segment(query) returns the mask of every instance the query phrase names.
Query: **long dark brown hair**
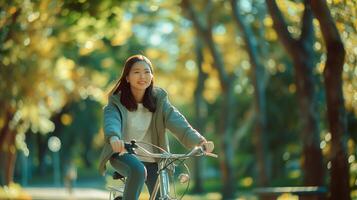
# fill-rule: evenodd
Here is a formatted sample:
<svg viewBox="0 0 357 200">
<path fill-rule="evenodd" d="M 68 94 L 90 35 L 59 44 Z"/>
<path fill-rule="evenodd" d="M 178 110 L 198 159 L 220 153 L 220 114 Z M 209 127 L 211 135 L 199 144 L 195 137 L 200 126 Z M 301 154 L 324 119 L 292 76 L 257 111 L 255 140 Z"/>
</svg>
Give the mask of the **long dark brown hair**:
<svg viewBox="0 0 357 200">
<path fill-rule="evenodd" d="M 151 63 L 149 59 L 142 55 L 133 55 L 126 60 L 120 79 L 117 82 L 109 94 L 110 95 L 116 94 L 120 93 L 120 100 L 123 105 L 130 111 L 134 111 L 137 110 L 137 103 L 130 89 L 130 83 L 127 82 L 126 78 L 128 75 L 133 65 L 137 62 L 143 61 L 149 65 L 152 74 L 153 72 L 153 68 Z M 143 99 L 143 106 L 147 108 L 150 112 L 155 112 L 156 108 L 156 100 L 153 93 L 153 80 L 152 80 L 149 87 L 145 90 L 145 93 Z"/>
</svg>

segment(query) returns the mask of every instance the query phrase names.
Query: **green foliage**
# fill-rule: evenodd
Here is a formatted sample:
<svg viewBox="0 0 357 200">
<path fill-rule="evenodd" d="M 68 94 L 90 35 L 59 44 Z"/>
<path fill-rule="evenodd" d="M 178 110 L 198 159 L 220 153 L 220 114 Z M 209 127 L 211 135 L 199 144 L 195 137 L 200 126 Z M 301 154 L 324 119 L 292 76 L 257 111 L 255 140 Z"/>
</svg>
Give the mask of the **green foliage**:
<svg viewBox="0 0 357 200">
<path fill-rule="evenodd" d="M 21 149 L 29 149 L 30 155 L 36 157 L 50 135 L 57 135 L 62 141 L 61 158 L 63 165 L 73 159 L 79 167 L 87 168 L 95 173 L 102 135 L 102 107 L 107 101 L 106 95 L 120 75 L 123 64 L 129 55 L 141 53 L 146 55 L 154 62 L 155 74 L 155 83 L 169 91 L 172 102 L 178 106 L 191 123 L 195 121 L 193 89 L 196 85 L 198 68 L 194 51 L 196 36 L 191 24 L 185 17 L 185 11 L 180 8 L 179 1 L 70 1 L 58 2 L 45 0 L 41 1 L 1 1 L 0 6 L 0 92 L 0 129 L 4 128 L 6 112 L 11 112 L 15 117 L 11 121 L 17 135 L 27 134 L 28 140 L 18 136 L 17 146 Z M 247 1 L 247 5 L 241 5 L 242 12 L 261 46 L 259 50 L 263 55 L 261 59 L 268 74 L 266 85 L 267 128 L 270 159 L 272 163 L 273 185 L 298 185 L 302 182 L 300 137 L 301 131 L 293 69 L 272 27 L 272 20 L 260 5 Z M 228 2 L 212 2 L 212 12 L 204 13 L 206 4 L 199 1 L 194 3 L 200 16 L 212 14 L 210 18 L 214 30 L 213 39 L 222 52 L 222 57 L 228 72 L 237 77 L 233 84 L 235 97 L 237 114 L 229 128 L 233 130 L 232 138 L 238 138 L 233 158 L 241 188 L 249 188 L 256 185 L 255 174 L 256 161 L 252 139 L 254 130 L 250 125 L 239 137 L 233 136 L 250 121 L 253 102 L 253 87 L 250 79 L 252 71 L 250 62 L 241 33 L 237 33 Z M 348 117 L 348 130 L 352 138 L 350 154 L 355 156 L 356 130 L 356 45 L 355 1 L 334 1 L 330 4 L 333 15 L 338 23 L 347 52 L 344 73 L 344 87 Z M 209 51 L 204 47 L 202 68 L 209 76 L 205 83 L 203 96 L 207 107 L 206 131 L 203 135 L 216 142 L 216 152 L 221 152 L 220 143 L 221 139 L 217 133 L 223 99 L 216 70 L 212 67 L 214 63 Z M 321 33 L 316 31 L 317 40 L 314 46 L 318 64 L 314 73 L 318 80 L 317 97 L 321 119 L 319 123 L 322 128 L 321 139 L 326 137 L 325 100 L 321 75 L 325 58 Z M 281 1 L 280 7 L 291 25 L 288 30 L 299 36 L 301 10 L 301 1 Z M 208 161 L 210 167 L 219 169 L 219 160 Z M 33 158 L 34 166 L 39 168 L 40 162 L 44 162 L 45 158 Z M 206 187 L 213 190 L 220 187 L 208 180 Z M 177 143 L 172 142 L 173 151 L 184 151 Z M 38 136 L 43 139 L 42 145 L 33 138 Z M 352 179 L 356 177 L 356 170 L 352 169 Z M 48 170 L 52 163 L 46 162 Z M 352 12 L 341 12 L 345 8 Z M 46 151 L 44 157 L 50 155 Z"/>
</svg>

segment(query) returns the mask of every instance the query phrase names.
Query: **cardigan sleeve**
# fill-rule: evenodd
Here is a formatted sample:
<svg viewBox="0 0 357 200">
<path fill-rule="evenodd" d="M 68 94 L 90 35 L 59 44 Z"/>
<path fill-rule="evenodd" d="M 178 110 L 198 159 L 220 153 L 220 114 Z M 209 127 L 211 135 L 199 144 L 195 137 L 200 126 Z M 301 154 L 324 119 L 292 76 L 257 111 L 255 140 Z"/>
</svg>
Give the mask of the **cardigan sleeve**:
<svg viewBox="0 0 357 200">
<path fill-rule="evenodd" d="M 121 130 L 122 124 L 121 115 L 119 109 L 115 106 L 113 102 L 109 101 L 109 102 L 104 108 L 104 131 L 105 141 L 109 143 L 109 141 L 112 136 L 116 136 L 120 139 L 122 138 L 121 135 Z"/>
<path fill-rule="evenodd" d="M 201 142 L 206 139 L 196 131 L 189 123 L 186 119 L 170 102 L 167 95 L 165 95 L 163 103 L 164 121 L 166 128 L 171 131 L 174 135 L 179 141 L 181 143 L 187 148 L 191 148 L 201 143 Z"/>
</svg>

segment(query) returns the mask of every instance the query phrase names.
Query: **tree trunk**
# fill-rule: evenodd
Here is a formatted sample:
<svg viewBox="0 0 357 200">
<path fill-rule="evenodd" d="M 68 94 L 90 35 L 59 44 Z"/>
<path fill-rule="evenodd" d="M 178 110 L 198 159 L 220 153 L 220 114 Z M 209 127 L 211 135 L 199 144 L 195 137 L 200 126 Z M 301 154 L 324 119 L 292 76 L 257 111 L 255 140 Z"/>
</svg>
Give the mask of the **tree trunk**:
<svg viewBox="0 0 357 200">
<path fill-rule="evenodd" d="M 2 158 L 0 164 L 1 176 L 1 180 L 0 182 L 1 186 L 8 185 L 12 182 L 13 182 L 13 177 L 15 166 L 16 158 L 15 133 L 8 129 L 5 134 L 5 142 L 2 144 L 0 152 L 0 157 Z"/>
<path fill-rule="evenodd" d="M 265 91 L 264 76 L 265 72 L 264 67 L 259 58 L 257 41 L 250 27 L 246 24 L 241 15 L 237 6 L 237 0 L 231 0 L 231 5 L 235 22 L 242 32 L 246 47 L 248 53 L 250 58 L 250 62 L 252 66 L 252 80 L 254 88 L 255 121 L 255 130 L 253 138 L 253 142 L 255 146 L 256 150 L 257 163 L 258 171 L 258 186 L 267 186 L 269 183 L 269 174 L 268 170 L 270 169 L 267 159 L 268 159 L 267 152 L 268 152 L 266 136 L 266 120 Z"/>
<path fill-rule="evenodd" d="M 0 167 L 0 186 L 9 185 L 12 180 L 16 157 L 15 158 L 16 153 L 15 140 L 15 134 L 11 131 L 10 124 L 14 114 L 13 113 L 10 109 L 6 109 L 6 105 L 4 111 L 6 111 L 4 119 L 4 125 L 5 126 L 1 127 L 0 134 Z"/>
<path fill-rule="evenodd" d="M 37 173 L 42 176 L 45 175 L 47 170 L 46 171 L 47 166 L 46 165 L 45 158 L 47 151 L 47 141 L 48 137 L 49 136 L 38 133 L 36 133 L 37 152 L 38 164 L 38 169 Z"/>
<path fill-rule="evenodd" d="M 231 199 L 235 197 L 235 191 L 236 183 L 234 169 L 233 161 L 234 157 L 233 147 L 232 143 L 237 141 L 232 141 L 233 131 L 231 127 L 235 114 L 234 110 L 235 104 L 234 94 L 232 85 L 226 86 L 227 90 L 223 94 L 223 101 L 221 105 L 222 109 L 220 117 L 220 124 L 218 133 L 223 137 L 223 141 L 221 141 L 221 145 L 222 152 L 219 156 L 221 157 L 221 163 L 220 161 L 222 175 L 223 179 L 223 199 Z"/>
<path fill-rule="evenodd" d="M 14 171 L 15 167 L 16 159 L 16 154 L 15 137 L 16 137 L 15 133 L 11 132 L 9 134 L 9 142 L 8 144 L 9 148 L 7 153 L 5 169 L 6 170 L 5 173 L 6 177 L 5 178 L 5 185 L 8 185 L 13 182 Z"/>
<path fill-rule="evenodd" d="M 299 100 L 299 107 L 301 118 L 302 131 L 303 153 L 303 157 L 304 185 L 309 186 L 319 186 L 323 185 L 324 171 L 322 153 L 319 144 L 319 135 L 317 103 L 316 97 L 315 84 L 313 73 L 313 69 L 315 65 L 313 55 L 313 47 L 314 37 L 312 19 L 312 12 L 307 0 L 305 2 L 305 8 L 302 21 L 302 32 L 299 40 L 293 39 L 287 29 L 287 26 L 283 17 L 275 1 L 276 0 L 267 0 L 266 2 L 274 23 L 273 25 L 283 45 L 292 59 L 294 65 L 296 86 Z"/>
<path fill-rule="evenodd" d="M 189 0 L 183 0 L 181 3 L 183 10 L 187 11 L 191 19 L 198 34 L 203 40 L 207 46 L 213 58 L 214 63 L 214 67 L 217 69 L 222 90 L 222 107 L 219 124 L 219 130 L 218 132 L 219 136 L 224 141 L 219 141 L 222 151 L 220 155 L 220 163 L 222 175 L 223 188 L 222 192 L 223 199 L 230 199 L 234 198 L 235 194 L 235 179 L 233 167 L 233 156 L 234 158 L 233 150 L 232 131 L 230 128 L 231 127 L 235 111 L 234 93 L 232 88 L 233 76 L 228 76 L 225 70 L 223 59 L 222 55 L 220 53 L 218 48 L 213 40 L 212 33 L 212 28 L 210 25 L 204 26 L 198 19 L 197 13 L 195 11 Z M 211 2 L 208 2 L 206 8 L 213 8 L 210 6 Z M 212 9 L 205 13 L 211 13 Z"/>
<path fill-rule="evenodd" d="M 205 128 L 206 124 L 205 123 L 207 115 L 207 106 L 204 100 L 203 95 L 205 80 L 206 80 L 208 75 L 207 74 L 203 72 L 202 67 L 203 59 L 202 46 L 201 42 L 198 38 L 196 41 L 196 56 L 198 71 L 198 78 L 196 88 L 194 93 L 195 99 L 195 105 L 196 123 L 196 127 L 200 133 L 205 133 Z M 203 160 L 201 157 L 197 157 L 194 161 L 195 166 L 194 181 L 195 179 L 194 184 L 193 192 L 196 193 L 202 193 L 204 192 L 203 181 Z"/>
<path fill-rule="evenodd" d="M 345 56 L 345 49 L 334 21 L 328 8 L 326 1 L 322 0 L 315 0 L 310 3 L 316 17 L 319 22 L 323 37 L 324 40 L 327 47 L 327 58 L 323 74 L 324 76 L 324 82 L 326 90 L 327 108 L 327 115 L 330 132 L 332 136 L 331 139 L 332 144 L 331 149 L 331 169 L 330 174 L 331 178 L 330 185 L 330 199 L 349 200 L 351 199 L 349 182 L 350 180 L 347 150 L 347 142 L 348 138 L 346 124 L 346 118 L 342 86 L 342 73 Z"/>
</svg>

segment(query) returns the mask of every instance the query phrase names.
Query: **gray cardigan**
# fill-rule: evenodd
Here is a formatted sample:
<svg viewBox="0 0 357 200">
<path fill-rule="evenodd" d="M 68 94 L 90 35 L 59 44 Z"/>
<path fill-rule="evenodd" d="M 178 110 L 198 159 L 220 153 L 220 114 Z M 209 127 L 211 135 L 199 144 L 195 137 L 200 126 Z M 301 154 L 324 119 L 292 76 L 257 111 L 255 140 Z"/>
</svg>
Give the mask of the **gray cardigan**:
<svg viewBox="0 0 357 200">
<path fill-rule="evenodd" d="M 192 128 L 183 115 L 169 102 L 167 92 L 161 88 L 155 87 L 153 91 L 156 99 L 156 110 L 153 114 L 151 122 L 148 130 L 152 137 L 152 142 L 156 145 L 168 151 L 169 151 L 167 135 L 165 133 L 167 129 L 171 131 L 181 144 L 182 144 L 187 148 L 191 148 L 200 143 L 204 140 L 204 137 L 199 134 L 196 130 Z M 115 95 L 111 95 L 108 103 L 104 108 L 104 128 L 105 142 L 100 156 L 99 171 L 103 176 L 106 169 L 106 163 L 114 152 L 113 152 L 109 141 L 111 136 L 118 136 L 121 140 L 122 136 L 121 134 L 125 128 L 128 110 L 120 103 L 120 94 Z"/>
</svg>

